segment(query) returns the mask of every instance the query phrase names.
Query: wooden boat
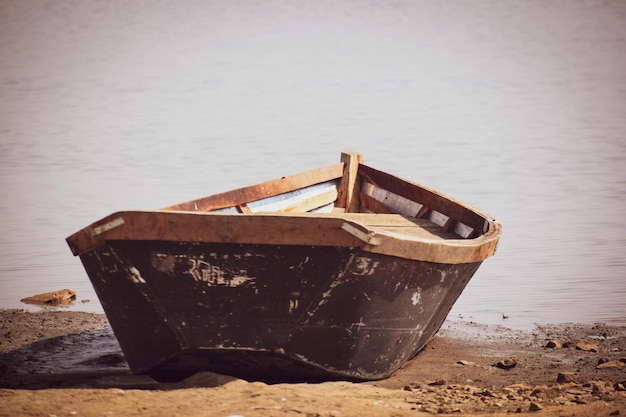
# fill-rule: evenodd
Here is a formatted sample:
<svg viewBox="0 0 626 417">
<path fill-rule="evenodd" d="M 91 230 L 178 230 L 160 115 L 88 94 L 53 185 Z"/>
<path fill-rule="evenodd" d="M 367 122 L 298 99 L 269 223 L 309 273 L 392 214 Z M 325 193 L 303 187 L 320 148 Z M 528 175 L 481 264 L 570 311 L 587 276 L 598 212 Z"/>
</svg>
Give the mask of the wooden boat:
<svg viewBox="0 0 626 417">
<path fill-rule="evenodd" d="M 370 380 L 388 377 L 424 347 L 440 328 L 450 309 L 483 260 L 494 254 L 501 232 L 500 224 L 484 213 L 433 190 L 364 165 L 360 154 L 344 153 L 337 164 L 152 211 L 121 211 L 108 216 L 66 238 L 72 252 L 80 257 L 133 373 L 147 373 L 159 379 L 182 376 L 205 370 L 265 381 L 327 380 L 331 379 Z"/>
</svg>

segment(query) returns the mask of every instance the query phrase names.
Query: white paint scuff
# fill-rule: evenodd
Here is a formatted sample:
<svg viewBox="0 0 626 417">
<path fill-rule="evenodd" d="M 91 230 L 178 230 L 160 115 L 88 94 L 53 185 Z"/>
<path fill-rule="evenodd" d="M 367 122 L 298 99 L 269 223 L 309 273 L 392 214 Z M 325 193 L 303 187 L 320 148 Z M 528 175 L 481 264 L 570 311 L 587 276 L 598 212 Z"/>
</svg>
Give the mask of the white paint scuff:
<svg viewBox="0 0 626 417">
<path fill-rule="evenodd" d="M 411 298 L 412 305 L 417 305 L 419 302 L 421 298 L 421 292 L 414 292 L 411 297 Z"/>
</svg>

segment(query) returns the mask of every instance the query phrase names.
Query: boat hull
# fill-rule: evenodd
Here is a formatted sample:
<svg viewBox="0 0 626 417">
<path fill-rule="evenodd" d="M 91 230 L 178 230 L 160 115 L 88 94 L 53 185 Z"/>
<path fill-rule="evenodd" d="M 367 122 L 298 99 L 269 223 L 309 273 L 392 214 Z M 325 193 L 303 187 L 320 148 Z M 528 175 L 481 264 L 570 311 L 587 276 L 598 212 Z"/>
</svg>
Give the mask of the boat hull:
<svg viewBox="0 0 626 417">
<path fill-rule="evenodd" d="M 482 262 L 448 264 L 421 261 L 368 252 L 358 248 L 326 246 L 186 242 L 176 241 L 106 240 L 79 256 L 96 291 L 133 373 L 146 373 L 159 378 L 179 378 L 197 371 L 207 370 L 255 380 L 272 381 L 303 381 L 337 379 L 368 380 L 387 378 L 419 351 L 437 333 L 450 309 Z"/>
</svg>

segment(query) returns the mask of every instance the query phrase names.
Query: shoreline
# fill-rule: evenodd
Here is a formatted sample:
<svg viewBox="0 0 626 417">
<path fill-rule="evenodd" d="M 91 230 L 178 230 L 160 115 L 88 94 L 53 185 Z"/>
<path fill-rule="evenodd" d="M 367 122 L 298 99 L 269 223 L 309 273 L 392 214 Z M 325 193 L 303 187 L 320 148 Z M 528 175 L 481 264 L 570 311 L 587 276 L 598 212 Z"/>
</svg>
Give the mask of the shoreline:
<svg viewBox="0 0 626 417">
<path fill-rule="evenodd" d="M 569 415 L 580 416 L 626 415 L 626 327 L 599 324 L 589 325 L 569 323 L 539 326 L 529 331 L 462 321 L 447 321 L 434 339 L 413 359 L 388 379 L 361 383 L 341 382 L 274 384 L 252 382 L 204 371 L 177 383 L 159 383 L 146 376 L 131 374 L 104 314 L 73 311 L 46 310 L 39 312 L 0 309 L 0 404 L 0 416 L 70 415 L 99 416 L 107 415 L 264 416 L 273 415 L 342 416 L 499 415 L 514 413 L 553 416 Z M 497 364 L 502 361 L 516 365 L 507 369 Z"/>
</svg>

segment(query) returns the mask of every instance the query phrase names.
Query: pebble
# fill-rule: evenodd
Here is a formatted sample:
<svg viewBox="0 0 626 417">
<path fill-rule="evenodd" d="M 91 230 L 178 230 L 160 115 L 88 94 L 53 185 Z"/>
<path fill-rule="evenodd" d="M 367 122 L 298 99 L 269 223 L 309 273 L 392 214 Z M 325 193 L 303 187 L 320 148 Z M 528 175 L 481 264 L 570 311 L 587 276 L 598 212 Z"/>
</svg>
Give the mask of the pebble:
<svg viewBox="0 0 626 417">
<path fill-rule="evenodd" d="M 545 347 L 548 348 L 557 349 L 561 349 L 563 346 L 561 342 L 557 340 L 553 339 L 555 340 L 550 340 L 546 343 Z"/>
<path fill-rule="evenodd" d="M 572 383 L 577 383 L 579 379 L 579 374 L 575 372 L 559 372 L 557 376 L 557 382 L 561 384 Z"/>
<path fill-rule="evenodd" d="M 596 369 L 600 369 L 617 368 L 626 367 L 626 363 L 625 363 L 620 360 L 613 360 L 611 361 L 607 361 L 600 363 L 596 366 Z"/>
<path fill-rule="evenodd" d="M 504 359 L 500 360 L 495 363 L 495 366 L 502 369 L 510 369 L 514 368 L 517 364 L 516 360 L 512 358 L 507 358 L 509 359 Z"/>
<path fill-rule="evenodd" d="M 434 381 L 428 383 L 428 385 L 433 386 L 442 386 L 447 384 L 447 381 L 443 379 L 438 380 Z"/>
<path fill-rule="evenodd" d="M 571 342 L 567 344 L 567 348 L 573 345 L 576 349 L 584 351 L 599 352 L 599 347 L 597 344 L 583 341 L 582 340 L 578 340 L 578 341 Z"/>
</svg>

